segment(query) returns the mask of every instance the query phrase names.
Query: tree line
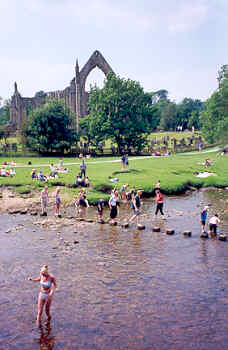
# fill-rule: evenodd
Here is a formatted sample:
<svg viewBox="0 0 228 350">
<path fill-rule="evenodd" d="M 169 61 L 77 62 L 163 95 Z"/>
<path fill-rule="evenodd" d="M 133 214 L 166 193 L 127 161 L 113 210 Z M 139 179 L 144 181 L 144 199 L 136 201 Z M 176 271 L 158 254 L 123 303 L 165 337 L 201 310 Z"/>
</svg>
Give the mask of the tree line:
<svg viewBox="0 0 228 350">
<path fill-rule="evenodd" d="M 61 152 L 68 151 L 82 136 L 88 145 L 97 147 L 103 142 L 108 139 L 117 146 L 120 153 L 127 149 L 133 149 L 140 152 L 146 145 L 148 136 L 151 132 L 158 130 L 166 131 L 175 130 L 181 125 L 182 130 L 189 129 L 201 130 L 208 142 L 227 142 L 228 120 L 228 65 L 223 65 L 218 73 L 218 88 L 207 101 L 203 102 L 199 99 L 185 98 L 179 103 L 169 100 L 168 91 L 164 89 L 153 92 L 146 92 L 138 82 L 122 78 L 111 73 L 106 77 L 103 88 L 91 87 L 90 96 L 88 104 L 88 116 L 81 119 L 79 124 L 80 128 L 79 134 L 75 133 L 74 122 L 76 117 L 65 105 L 62 100 L 49 100 L 39 108 L 35 110 L 28 108 L 28 117 L 21 134 L 23 142 L 31 149 L 43 153 L 56 151 Z M 0 108 L 0 125 L 6 124 L 9 119 L 10 100 Z"/>
</svg>

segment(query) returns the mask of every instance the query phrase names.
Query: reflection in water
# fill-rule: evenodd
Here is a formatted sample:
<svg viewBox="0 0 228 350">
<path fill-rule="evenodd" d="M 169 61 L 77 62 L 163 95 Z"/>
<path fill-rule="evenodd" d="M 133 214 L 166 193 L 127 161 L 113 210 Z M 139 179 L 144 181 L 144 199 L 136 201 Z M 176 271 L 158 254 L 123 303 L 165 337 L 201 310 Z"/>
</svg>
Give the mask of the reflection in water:
<svg viewBox="0 0 228 350">
<path fill-rule="evenodd" d="M 142 223 L 146 226 L 146 230 L 138 231 L 134 222 L 127 228 L 105 225 L 77 223 L 71 226 L 64 226 L 64 218 L 58 226 L 51 229 L 31 226 L 30 219 L 25 219 L 20 216 L 1 218 L 4 225 L 15 220 L 15 225 L 23 221 L 24 229 L 18 232 L 0 235 L 0 246 L 4 247 L 0 256 L 1 282 L 0 295 L 0 349 L 9 350 L 17 349 L 30 350 L 78 350 L 117 350 L 184 350 L 227 350 L 228 334 L 226 330 L 228 301 L 227 295 L 228 285 L 227 275 L 228 271 L 227 258 L 228 243 L 210 239 L 201 240 L 200 209 L 213 200 L 213 206 L 210 210 L 209 217 L 215 210 L 219 212 L 223 221 L 220 231 L 227 232 L 228 217 L 226 220 L 227 204 L 224 200 L 225 192 L 201 193 L 196 192 L 190 196 L 166 198 L 165 211 L 167 220 L 153 219 L 155 202 L 147 199 L 143 207 Z M 58 278 L 59 288 L 53 301 L 54 336 L 50 323 L 41 327 L 39 341 L 30 332 L 32 321 L 36 314 L 36 297 L 37 287 L 25 283 L 27 276 L 35 273 L 44 263 L 48 264 L 54 275 Z M 133 213 L 129 210 L 121 207 L 119 220 L 124 221 Z M 89 208 L 87 217 L 95 217 L 97 213 L 95 209 Z M 183 230 L 192 230 L 192 237 L 183 237 Z M 172 237 L 165 234 L 165 229 L 174 229 L 175 233 Z M 162 232 L 152 232 L 153 226 L 159 226 Z M 23 322 L 17 315 L 23 315 Z M 72 244 L 76 240 L 80 243 Z M 108 209 L 105 214 L 109 215 Z"/>
<path fill-rule="evenodd" d="M 51 330 L 52 332 L 51 324 L 48 320 L 43 327 L 42 323 L 39 328 L 40 332 L 40 337 L 38 341 L 38 342 L 40 345 L 40 350 L 50 350 L 54 349 L 55 343 L 55 339 L 53 335 L 52 337 Z"/>
</svg>

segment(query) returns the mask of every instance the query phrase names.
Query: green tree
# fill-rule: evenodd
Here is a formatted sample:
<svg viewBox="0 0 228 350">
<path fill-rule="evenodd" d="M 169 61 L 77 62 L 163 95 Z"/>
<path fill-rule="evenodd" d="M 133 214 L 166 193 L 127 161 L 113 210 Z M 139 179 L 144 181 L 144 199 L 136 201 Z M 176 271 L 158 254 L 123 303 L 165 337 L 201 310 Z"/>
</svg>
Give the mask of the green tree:
<svg viewBox="0 0 228 350">
<path fill-rule="evenodd" d="M 200 121 L 202 125 L 202 130 L 207 140 L 212 143 L 217 142 L 224 143 L 228 141 L 228 72 L 224 72 L 224 75 L 220 83 L 218 90 L 214 92 L 210 98 L 206 102 L 203 110 L 200 115 Z"/>
<path fill-rule="evenodd" d="M 166 131 L 171 130 L 175 130 L 175 129 L 177 125 L 177 111 L 176 104 L 173 102 L 166 101 L 163 106 L 161 112 L 161 118 L 160 123 L 158 127 L 160 130 L 164 130 Z"/>
<path fill-rule="evenodd" d="M 69 150 L 74 143 L 77 139 L 77 136 L 75 132 L 72 128 L 73 116 L 68 109 L 65 108 L 62 101 L 56 100 L 51 100 L 46 103 L 39 108 L 33 111 L 29 114 L 27 124 L 22 131 L 25 140 L 27 140 L 27 146 L 32 149 L 43 153 L 51 152 L 55 151 L 63 153 L 65 150 Z"/>
<path fill-rule="evenodd" d="M 110 139 L 118 145 L 119 152 L 121 152 L 125 149 L 133 148 L 139 151 L 146 145 L 147 135 L 150 131 L 149 117 L 152 115 L 151 102 L 151 98 L 149 94 L 145 93 L 139 83 L 129 79 L 127 80 L 109 73 L 102 89 L 94 87 L 91 92 L 89 102 L 89 108 L 90 114 L 88 120 L 89 126 L 86 126 L 91 133 L 101 140 Z"/>
<path fill-rule="evenodd" d="M 4 101 L 3 106 L 4 107 L 0 108 L 0 125 L 5 125 L 9 122 L 10 118 L 10 109 L 11 101 L 12 100 L 8 99 Z"/>
<path fill-rule="evenodd" d="M 184 128 L 182 129 L 191 128 L 193 125 L 197 130 L 199 127 L 199 114 L 203 107 L 203 102 L 198 99 L 186 98 L 184 98 L 182 102 L 177 105 L 177 124 L 182 126 Z"/>
</svg>

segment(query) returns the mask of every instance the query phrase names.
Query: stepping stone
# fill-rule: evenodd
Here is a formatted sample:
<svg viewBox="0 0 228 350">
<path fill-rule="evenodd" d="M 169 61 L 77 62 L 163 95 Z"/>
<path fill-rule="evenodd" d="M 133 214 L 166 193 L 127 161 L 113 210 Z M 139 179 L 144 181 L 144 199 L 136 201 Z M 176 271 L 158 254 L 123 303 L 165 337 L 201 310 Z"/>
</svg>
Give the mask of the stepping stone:
<svg viewBox="0 0 228 350">
<path fill-rule="evenodd" d="M 96 221 L 100 224 L 104 224 L 105 223 L 103 219 Z"/>
<path fill-rule="evenodd" d="M 191 237 L 192 233 L 193 232 L 187 230 L 183 232 L 183 235 L 186 237 Z"/>
<path fill-rule="evenodd" d="M 202 232 L 200 236 L 200 237 L 205 239 L 209 238 L 209 236 L 207 232 Z"/>
<path fill-rule="evenodd" d="M 152 231 L 155 232 L 160 232 L 160 227 L 153 227 Z"/>
<path fill-rule="evenodd" d="M 114 223 L 110 223 L 111 226 L 117 226 L 117 222 L 112 222 Z"/>
<path fill-rule="evenodd" d="M 166 232 L 167 235 L 173 235 L 175 232 L 175 230 L 173 229 L 167 229 Z"/>
<path fill-rule="evenodd" d="M 129 223 L 123 223 L 120 225 L 124 228 L 125 228 L 129 227 Z"/>
<path fill-rule="evenodd" d="M 227 240 L 227 236 L 224 234 L 219 234 L 218 239 L 221 241 L 226 241 Z"/>
<path fill-rule="evenodd" d="M 145 229 L 145 225 L 138 224 L 137 226 L 138 230 L 144 230 Z"/>
</svg>

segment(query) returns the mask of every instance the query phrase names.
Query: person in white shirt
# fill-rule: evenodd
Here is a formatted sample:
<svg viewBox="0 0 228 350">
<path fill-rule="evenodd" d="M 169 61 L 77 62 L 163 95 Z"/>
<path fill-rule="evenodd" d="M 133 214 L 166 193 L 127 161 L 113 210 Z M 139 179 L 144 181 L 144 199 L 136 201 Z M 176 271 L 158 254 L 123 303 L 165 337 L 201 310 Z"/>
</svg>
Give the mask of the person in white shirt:
<svg viewBox="0 0 228 350">
<path fill-rule="evenodd" d="M 218 218 L 218 214 L 216 214 L 210 218 L 209 223 L 209 232 L 212 236 L 216 236 L 217 234 L 217 226 L 220 222 L 220 219 Z"/>
</svg>

